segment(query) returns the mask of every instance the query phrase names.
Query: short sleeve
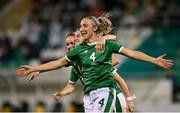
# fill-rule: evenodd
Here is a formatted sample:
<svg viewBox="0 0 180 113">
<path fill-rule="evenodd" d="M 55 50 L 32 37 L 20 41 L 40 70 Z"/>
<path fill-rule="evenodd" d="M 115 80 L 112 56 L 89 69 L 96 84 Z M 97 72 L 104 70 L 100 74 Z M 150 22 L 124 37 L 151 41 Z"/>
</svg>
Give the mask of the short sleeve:
<svg viewBox="0 0 180 113">
<path fill-rule="evenodd" d="M 67 52 L 65 58 L 70 62 L 72 62 L 73 60 L 73 62 L 77 60 L 78 58 L 79 49 L 76 47 L 71 50 L 72 51 Z"/>
<path fill-rule="evenodd" d="M 73 83 L 73 84 L 77 82 L 78 78 L 78 74 L 74 67 L 72 67 L 71 72 L 70 78 L 69 79 L 69 83 Z"/>
<path fill-rule="evenodd" d="M 108 47 L 109 49 L 110 47 L 110 51 L 113 53 L 121 53 L 121 52 L 124 47 L 117 42 L 115 41 L 106 41 L 106 43 Z"/>
</svg>

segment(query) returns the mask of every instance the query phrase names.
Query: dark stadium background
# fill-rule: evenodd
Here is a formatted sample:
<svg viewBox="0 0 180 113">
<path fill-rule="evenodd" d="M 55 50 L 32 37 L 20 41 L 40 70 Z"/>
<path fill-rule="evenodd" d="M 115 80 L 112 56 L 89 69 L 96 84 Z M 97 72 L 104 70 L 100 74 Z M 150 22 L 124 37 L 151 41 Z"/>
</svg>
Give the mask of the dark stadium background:
<svg viewBox="0 0 180 113">
<path fill-rule="evenodd" d="M 66 53 L 65 46 L 65 35 L 78 27 L 80 20 L 84 17 L 90 15 L 99 16 L 106 11 L 111 11 L 113 15 L 111 18 L 114 27 L 112 34 L 117 35 L 117 41 L 124 46 L 135 50 L 139 50 L 156 57 L 165 53 L 168 54 L 166 58 L 174 60 L 174 67 L 168 70 L 162 69 L 154 65 L 137 61 L 123 57 L 119 57 L 121 61 L 120 65 L 117 67 L 119 72 L 127 82 L 131 92 L 131 94 L 136 94 L 137 98 L 135 101 L 135 111 L 143 111 L 147 112 L 156 111 L 180 111 L 180 29 L 180 0 L 0 0 L 0 111 L 13 112 L 18 111 L 28 112 L 45 111 L 50 112 L 54 111 L 59 112 L 82 112 L 83 110 L 82 100 L 83 94 L 83 85 L 79 82 L 77 83 L 75 92 L 58 102 L 54 102 L 52 94 L 61 89 L 67 84 L 70 72 L 70 68 L 65 68 L 45 73 L 30 84 L 27 77 L 21 78 L 17 78 L 15 75 L 15 70 L 22 64 L 35 65 L 62 57 Z"/>
</svg>

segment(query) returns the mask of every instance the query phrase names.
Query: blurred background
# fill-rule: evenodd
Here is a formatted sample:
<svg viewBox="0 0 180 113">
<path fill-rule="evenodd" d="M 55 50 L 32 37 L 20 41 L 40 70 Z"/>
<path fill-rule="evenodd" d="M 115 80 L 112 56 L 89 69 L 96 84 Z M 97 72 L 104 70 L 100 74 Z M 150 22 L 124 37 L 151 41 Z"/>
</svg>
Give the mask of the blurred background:
<svg viewBox="0 0 180 113">
<path fill-rule="evenodd" d="M 66 53 L 65 44 L 65 35 L 75 29 L 79 25 L 80 21 L 84 16 L 93 15 L 98 16 L 105 11 L 112 11 L 113 14 L 111 18 L 114 28 L 112 33 L 117 35 L 117 41 L 125 47 L 135 50 L 139 50 L 155 57 L 166 53 L 168 59 L 172 59 L 174 62 L 174 68 L 167 70 L 163 69 L 151 64 L 137 61 L 120 56 L 121 63 L 117 66 L 119 74 L 123 76 L 129 86 L 131 94 L 136 94 L 137 98 L 135 101 L 135 111 L 153 112 L 154 111 L 180 111 L 180 29 L 180 0 L 0 0 L 0 112 L 14 112 L 18 111 L 29 112 L 50 112 L 54 111 L 59 112 L 83 112 L 83 106 L 82 102 L 83 92 L 83 85 L 79 82 L 77 83 L 75 92 L 67 96 L 58 102 L 54 102 L 52 94 L 61 89 L 68 83 L 68 79 L 70 75 L 70 67 L 63 68 L 58 70 L 44 73 L 41 77 L 39 77 L 30 84 L 27 77 L 21 78 L 17 78 L 15 75 L 15 70 L 22 64 L 35 65 L 43 63 L 60 58 Z"/>
</svg>

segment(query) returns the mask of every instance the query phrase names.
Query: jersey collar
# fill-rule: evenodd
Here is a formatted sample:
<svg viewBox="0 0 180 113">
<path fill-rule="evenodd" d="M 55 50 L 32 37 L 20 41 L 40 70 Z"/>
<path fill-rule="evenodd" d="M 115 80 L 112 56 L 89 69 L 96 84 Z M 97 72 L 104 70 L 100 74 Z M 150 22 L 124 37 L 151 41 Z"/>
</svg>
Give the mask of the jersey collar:
<svg viewBox="0 0 180 113">
<path fill-rule="evenodd" d="M 98 42 L 95 42 L 91 43 L 87 43 L 87 45 L 91 45 L 90 46 L 98 44 L 96 43 Z"/>
</svg>

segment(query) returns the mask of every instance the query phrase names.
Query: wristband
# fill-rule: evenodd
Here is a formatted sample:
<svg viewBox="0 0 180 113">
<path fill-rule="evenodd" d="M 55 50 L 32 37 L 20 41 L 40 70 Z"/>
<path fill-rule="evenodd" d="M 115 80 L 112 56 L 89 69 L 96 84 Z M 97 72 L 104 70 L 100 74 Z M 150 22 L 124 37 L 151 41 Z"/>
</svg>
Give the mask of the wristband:
<svg viewBox="0 0 180 113">
<path fill-rule="evenodd" d="M 136 97 L 136 95 L 132 95 L 134 96 L 130 96 L 125 99 L 128 101 L 130 101 L 135 99 Z"/>
</svg>

